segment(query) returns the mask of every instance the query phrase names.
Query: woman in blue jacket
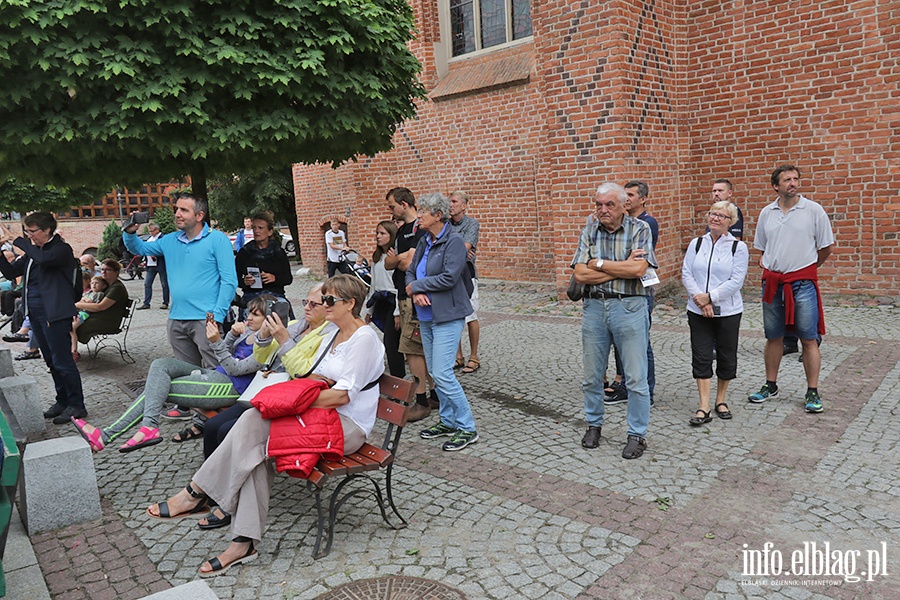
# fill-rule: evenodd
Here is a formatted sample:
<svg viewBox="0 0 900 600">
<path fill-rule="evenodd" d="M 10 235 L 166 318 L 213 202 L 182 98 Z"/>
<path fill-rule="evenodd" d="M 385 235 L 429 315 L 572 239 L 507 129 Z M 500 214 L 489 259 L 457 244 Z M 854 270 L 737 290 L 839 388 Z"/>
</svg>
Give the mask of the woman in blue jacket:
<svg viewBox="0 0 900 600">
<path fill-rule="evenodd" d="M 0 252 L 0 271 L 9 280 L 24 275 L 24 293 L 25 313 L 29 316 L 35 337 L 53 378 L 56 390 L 56 403 L 44 413 L 44 418 L 53 418 L 53 424 L 67 423 L 72 418 L 84 418 L 88 415 L 85 408 L 81 377 L 71 351 L 71 335 L 72 317 L 76 315 L 75 301 L 80 298 L 81 278 L 80 263 L 74 256 L 73 249 L 56 234 L 57 222 L 51 213 L 40 211 L 24 216 L 23 224 L 24 237 L 17 237 L 12 243 L 25 253 L 10 264 Z M 0 243 L 4 243 L 13 237 L 10 231 L 4 227 L 0 232 Z"/>
<path fill-rule="evenodd" d="M 406 274 L 406 292 L 413 300 L 418 317 L 427 366 L 433 379 L 440 402 L 440 421 L 419 434 L 424 439 L 452 436 L 442 447 L 444 451 L 457 451 L 479 440 L 468 400 L 453 371 L 453 367 L 465 319 L 473 310 L 469 299 L 471 284 L 467 267 L 467 249 L 461 236 L 453 231 L 449 222 L 449 199 L 441 194 L 432 192 L 419 199 L 418 226 L 427 232 L 419 241 L 410 266 Z"/>
</svg>

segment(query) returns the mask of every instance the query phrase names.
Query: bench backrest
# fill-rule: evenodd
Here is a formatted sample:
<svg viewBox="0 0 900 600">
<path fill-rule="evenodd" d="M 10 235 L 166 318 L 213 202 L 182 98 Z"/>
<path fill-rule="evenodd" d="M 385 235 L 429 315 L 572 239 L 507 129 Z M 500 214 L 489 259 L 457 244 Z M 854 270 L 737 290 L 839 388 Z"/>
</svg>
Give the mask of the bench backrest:
<svg viewBox="0 0 900 600">
<path fill-rule="evenodd" d="M 377 418 L 387 422 L 388 426 L 382 446 L 383 449 L 395 454 L 402 429 L 407 423 L 410 408 L 414 402 L 416 385 L 414 381 L 398 378 L 384 373 L 379 380 L 380 396 L 377 411 Z"/>
<path fill-rule="evenodd" d="M 128 304 L 122 318 L 119 328 L 119 332 L 128 330 L 138 303 L 137 299 L 131 299 Z"/>
</svg>

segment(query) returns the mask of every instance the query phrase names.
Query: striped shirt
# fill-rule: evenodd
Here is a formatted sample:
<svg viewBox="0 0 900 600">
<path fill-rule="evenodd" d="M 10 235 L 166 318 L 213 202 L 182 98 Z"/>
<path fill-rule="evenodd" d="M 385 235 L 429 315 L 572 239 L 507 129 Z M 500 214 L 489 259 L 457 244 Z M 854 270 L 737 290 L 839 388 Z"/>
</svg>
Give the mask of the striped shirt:
<svg viewBox="0 0 900 600">
<path fill-rule="evenodd" d="M 572 265 L 589 262 L 592 258 L 599 258 L 604 260 L 621 261 L 627 260 L 633 250 L 642 248 L 645 252 L 645 258 L 651 267 L 656 268 L 657 264 L 654 252 L 650 227 L 642 220 L 625 215 L 622 223 L 615 231 L 610 232 L 597 221 L 590 222 L 582 231 Z M 631 279 L 615 279 L 603 284 L 592 286 L 596 290 L 615 294 L 636 295 L 648 295 L 647 288 L 643 287 L 639 278 Z"/>
</svg>

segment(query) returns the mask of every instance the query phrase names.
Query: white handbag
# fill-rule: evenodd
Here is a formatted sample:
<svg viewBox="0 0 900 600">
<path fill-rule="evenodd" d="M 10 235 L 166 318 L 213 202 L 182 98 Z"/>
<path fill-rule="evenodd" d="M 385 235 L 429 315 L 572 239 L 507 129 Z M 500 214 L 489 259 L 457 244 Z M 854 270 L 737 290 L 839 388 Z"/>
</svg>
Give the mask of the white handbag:
<svg viewBox="0 0 900 600">
<path fill-rule="evenodd" d="M 261 390 L 275 384 L 285 382 L 290 380 L 290 376 L 288 373 L 265 371 L 258 371 L 249 385 L 237 400 L 239 402 L 249 403 Z"/>
</svg>

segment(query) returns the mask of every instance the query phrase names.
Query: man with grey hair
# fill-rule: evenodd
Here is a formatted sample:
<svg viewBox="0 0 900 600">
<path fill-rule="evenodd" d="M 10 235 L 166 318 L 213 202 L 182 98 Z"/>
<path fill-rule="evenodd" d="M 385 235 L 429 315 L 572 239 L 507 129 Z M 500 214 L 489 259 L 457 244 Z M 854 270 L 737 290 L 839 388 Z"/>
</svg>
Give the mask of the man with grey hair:
<svg viewBox="0 0 900 600">
<path fill-rule="evenodd" d="M 622 458 L 635 459 L 642 455 L 646 447 L 646 434 L 649 422 L 650 408 L 646 352 L 649 336 L 647 292 L 640 279 L 650 267 L 657 267 L 650 228 L 645 222 L 626 214 L 626 190 L 617 184 L 605 183 L 598 188 L 595 201 L 595 219 L 583 228 L 573 260 L 576 281 L 585 285 L 582 333 L 584 376 L 582 387 L 588 428 L 582 440 L 583 448 L 596 448 L 599 444 L 604 417 L 604 395 L 603 376 L 606 371 L 611 343 L 615 344 L 622 356 L 625 379 L 629 392 L 627 411 L 628 435 Z"/>
<path fill-rule="evenodd" d="M 468 374 L 476 372 L 480 367 L 478 349 L 480 334 L 480 326 L 477 313 L 478 307 L 478 286 L 477 271 L 475 267 L 476 249 L 478 242 L 480 227 L 478 221 L 467 215 L 469 199 L 467 193 L 458 190 L 449 195 L 450 210 L 449 221 L 454 231 L 462 237 L 467 249 L 467 266 L 474 287 L 470 299 L 473 311 L 465 320 L 469 336 L 470 350 L 469 360 L 465 362 L 461 342 L 458 349 L 454 369 L 462 369 L 462 373 Z"/>
<path fill-rule="evenodd" d="M 146 275 L 144 283 L 144 297 L 143 304 L 137 307 L 138 310 L 149 309 L 152 298 L 152 288 L 154 280 L 159 276 L 162 289 L 162 300 L 161 309 L 168 309 L 169 299 L 169 290 L 165 265 L 165 258 L 162 256 L 155 256 L 151 255 L 146 257 Z M 161 229 L 156 222 L 149 222 L 148 227 L 149 236 L 146 242 L 152 242 L 156 241 L 162 237 Z"/>
</svg>

